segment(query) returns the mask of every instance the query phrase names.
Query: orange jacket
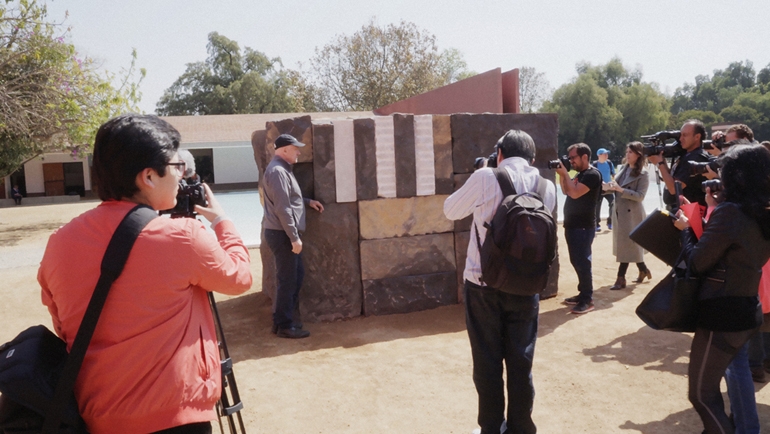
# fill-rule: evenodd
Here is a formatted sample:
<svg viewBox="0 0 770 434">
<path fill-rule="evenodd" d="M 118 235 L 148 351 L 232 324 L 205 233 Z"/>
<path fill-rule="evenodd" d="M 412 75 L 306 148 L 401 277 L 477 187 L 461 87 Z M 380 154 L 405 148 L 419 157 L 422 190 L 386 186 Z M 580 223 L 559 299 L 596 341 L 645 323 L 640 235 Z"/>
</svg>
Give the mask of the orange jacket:
<svg viewBox="0 0 770 434">
<path fill-rule="evenodd" d="M 249 289 L 252 283 L 249 254 L 231 221 L 224 220 L 215 227 L 216 237 L 207 232 L 201 222 L 188 218 L 172 219 L 159 217 L 150 222 L 139 235 L 122 273 L 112 286 L 78 377 L 75 390 L 81 413 L 92 434 L 119 432 L 130 434 L 148 433 L 181 425 L 216 419 L 214 406 L 221 393 L 220 359 L 216 341 L 215 330 L 206 291 L 239 294 Z M 51 313 L 55 330 L 71 347 L 100 273 L 100 265 L 109 240 L 122 219 L 135 204 L 128 202 L 108 201 L 74 219 L 50 237 L 38 275 L 43 301 Z"/>
</svg>

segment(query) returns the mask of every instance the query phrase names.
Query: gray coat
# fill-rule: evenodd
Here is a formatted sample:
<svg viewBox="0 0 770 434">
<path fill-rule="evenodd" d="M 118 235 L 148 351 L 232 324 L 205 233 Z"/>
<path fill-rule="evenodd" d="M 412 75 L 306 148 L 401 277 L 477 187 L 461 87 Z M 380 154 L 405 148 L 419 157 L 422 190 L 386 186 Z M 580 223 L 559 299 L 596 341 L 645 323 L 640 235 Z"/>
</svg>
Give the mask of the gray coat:
<svg viewBox="0 0 770 434">
<path fill-rule="evenodd" d="M 639 176 L 631 176 L 631 171 L 626 164 L 614 180 L 623 188 L 622 192 L 614 191 L 615 199 L 612 218 L 613 226 L 613 252 L 618 262 L 629 263 L 644 262 L 644 250 L 629 238 L 630 232 L 647 217 L 642 203 L 648 189 L 649 181 L 648 172 L 644 169 Z"/>
</svg>

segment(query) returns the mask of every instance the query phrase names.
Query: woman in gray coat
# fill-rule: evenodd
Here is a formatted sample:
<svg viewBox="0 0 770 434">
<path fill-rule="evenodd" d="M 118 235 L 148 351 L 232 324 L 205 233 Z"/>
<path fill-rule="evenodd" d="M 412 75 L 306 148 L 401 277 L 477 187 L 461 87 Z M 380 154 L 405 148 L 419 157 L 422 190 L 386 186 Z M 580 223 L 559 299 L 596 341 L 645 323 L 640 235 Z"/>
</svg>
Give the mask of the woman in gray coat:
<svg viewBox="0 0 770 434">
<path fill-rule="evenodd" d="M 645 277 L 651 279 L 651 273 L 644 263 L 644 250 L 628 237 L 631 231 L 647 217 L 642 203 L 648 188 L 649 182 L 648 173 L 644 168 L 647 163 L 642 151 L 643 145 L 639 142 L 632 142 L 627 145 L 625 157 L 623 161 L 624 165 L 616 177 L 614 182 L 609 183 L 609 189 L 614 191 L 615 203 L 612 219 L 614 223 L 613 231 L 613 253 L 620 264 L 616 282 L 610 289 L 615 290 L 626 288 L 625 274 L 630 262 L 635 262 L 639 270 L 639 277 L 633 282 L 638 283 L 643 282 Z"/>
</svg>

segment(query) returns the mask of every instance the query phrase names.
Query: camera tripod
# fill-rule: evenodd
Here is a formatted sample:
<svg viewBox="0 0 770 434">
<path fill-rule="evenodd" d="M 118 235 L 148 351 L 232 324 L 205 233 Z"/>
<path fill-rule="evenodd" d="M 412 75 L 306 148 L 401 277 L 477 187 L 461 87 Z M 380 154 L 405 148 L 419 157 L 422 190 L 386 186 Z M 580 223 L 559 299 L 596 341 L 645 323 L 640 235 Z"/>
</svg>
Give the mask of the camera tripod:
<svg viewBox="0 0 770 434">
<path fill-rule="evenodd" d="M 243 408 L 243 404 L 240 398 L 233 370 L 233 363 L 230 358 L 215 300 L 212 292 L 208 292 L 208 297 L 213 317 L 215 322 L 216 334 L 218 341 L 218 346 L 220 353 L 222 377 L 222 392 L 220 400 L 217 402 L 216 407 L 221 434 L 225 434 L 225 423 L 222 423 L 225 419 L 229 434 L 245 434 L 245 429 L 243 420 L 240 412 Z M 237 425 L 235 420 L 237 417 Z"/>
</svg>

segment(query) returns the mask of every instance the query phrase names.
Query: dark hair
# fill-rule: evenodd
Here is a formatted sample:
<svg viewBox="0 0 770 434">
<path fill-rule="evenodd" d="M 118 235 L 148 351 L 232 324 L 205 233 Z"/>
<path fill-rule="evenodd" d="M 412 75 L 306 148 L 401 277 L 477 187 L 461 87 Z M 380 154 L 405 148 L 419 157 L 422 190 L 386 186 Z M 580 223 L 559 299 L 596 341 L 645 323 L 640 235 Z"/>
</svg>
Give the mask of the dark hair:
<svg viewBox="0 0 770 434">
<path fill-rule="evenodd" d="M 503 156 L 504 158 L 517 157 L 521 157 L 530 163 L 534 160 L 536 153 L 535 143 L 529 134 L 520 130 L 514 130 L 510 130 L 498 140 L 496 147 Z"/>
<path fill-rule="evenodd" d="M 704 139 L 705 139 L 706 133 L 705 127 L 702 121 L 695 119 L 690 119 L 686 121 L 685 121 L 684 125 L 688 124 L 692 124 L 694 127 L 694 134 L 700 134 L 700 138 L 699 142 L 701 145 Z"/>
<path fill-rule="evenodd" d="M 99 197 L 103 200 L 119 200 L 132 197 L 139 190 L 136 184 L 136 176 L 146 168 L 153 168 L 161 177 L 166 175 L 166 166 L 177 150 L 181 139 L 178 131 L 168 123 L 153 115 L 143 115 L 128 113 L 114 118 L 104 123 L 97 132 L 94 145 L 93 158 L 93 165 Z"/>
<path fill-rule="evenodd" d="M 574 149 L 576 150 L 578 157 L 582 157 L 584 155 L 588 155 L 590 160 L 591 153 L 591 149 L 587 144 L 583 143 L 577 143 L 568 147 L 567 152 L 569 152 Z"/>
<path fill-rule="evenodd" d="M 721 158 L 724 164 L 721 170 L 721 177 L 724 188 L 725 200 L 739 205 L 744 213 L 758 222 L 766 239 L 770 239 L 770 180 L 770 152 L 763 145 L 737 145 L 730 148 Z"/>
<path fill-rule="evenodd" d="M 739 124 L 729 127 L 724 134 L 728 134 L 732 132 L 736 132 L 737 138 L 742 139 L 746 139 L 750 142 L 754 142 L 754 136 L 753 132 L 747 125 L 743 124 Z"/>
<path fill-rule="evenodd" d="M 643 153 L 643 143 L 636 141 L 627 144 L 627 148 L 632 150 L 638 157 L 636 162 L 631 169 L 631 176 L 638 176 L 641 174 L 644 167 L 646 163 L 646 158 Z M 627 159 L 628 158 L 624 157 L 623 162 L 625 164 L 627 163 Z"/>
</svg>

